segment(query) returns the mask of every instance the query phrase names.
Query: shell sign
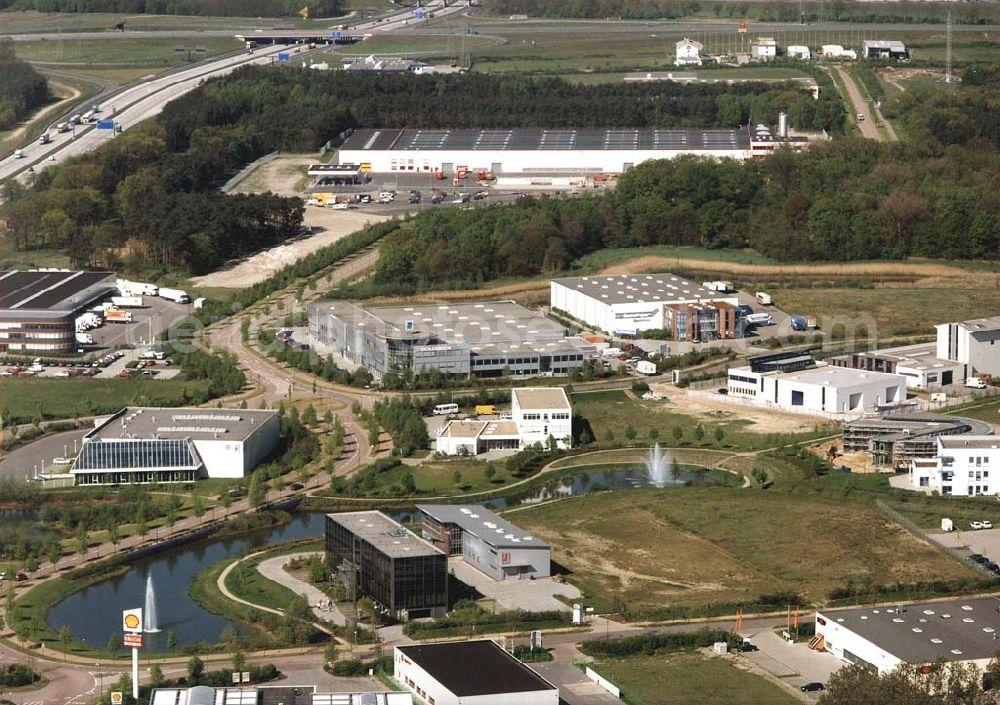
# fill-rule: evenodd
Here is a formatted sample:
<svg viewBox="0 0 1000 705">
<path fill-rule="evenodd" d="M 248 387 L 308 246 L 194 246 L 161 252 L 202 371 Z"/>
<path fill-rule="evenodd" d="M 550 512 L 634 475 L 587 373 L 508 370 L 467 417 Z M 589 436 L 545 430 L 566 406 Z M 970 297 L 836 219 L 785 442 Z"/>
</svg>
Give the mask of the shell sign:
<svg viewBox="0 0 1000 705">
<path fill-rule="evenodd" d="M 122 623 L 123 631 L 128 632 L 142 632 L 143 625 L 141 608 L 135 608 L 123 611 Z"/>
</svg>

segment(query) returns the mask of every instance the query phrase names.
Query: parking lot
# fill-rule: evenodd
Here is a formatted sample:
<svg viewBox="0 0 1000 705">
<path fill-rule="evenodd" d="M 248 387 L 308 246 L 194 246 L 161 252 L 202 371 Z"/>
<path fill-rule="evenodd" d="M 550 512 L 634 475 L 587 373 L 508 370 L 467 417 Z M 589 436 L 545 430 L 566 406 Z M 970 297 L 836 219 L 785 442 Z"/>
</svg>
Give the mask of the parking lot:
<svg viewBox="0 0 1000 705">
<path fill-rule="evenodd" d="M 827 683 L 831 675 L 845 664 L 831 653 L 810 650 L 805 642 L 789 643 L 772 629 L 763 629 L 757 632 L 743 632 L 744 636 L 758 647 L 759 651 L 740 654 L 738 658 L 744 658 L 755 666 L 772 675 L 782 684 L 804 699 L 818 700 L 819 692 L 803 693 L 799 690 L 803 684 L 812 682 Z"/>
<path fill-rule="evenodd" d="M 581 597 L 580 591 L 575 587 L 566 583 L 559 583 L 550 578 L 497 581 L 467 563 L 460 557 L 449 557 L 449 569 L 460 581 L 474 588 L 486 597 L 495 599 L 497 610 L 507 610 L 520 609 L 530 611 L 540 611 L 555 610 L 570 611 L 570 606 L 556 597 L 556 594 L 572 600 Z"/>
</svg>

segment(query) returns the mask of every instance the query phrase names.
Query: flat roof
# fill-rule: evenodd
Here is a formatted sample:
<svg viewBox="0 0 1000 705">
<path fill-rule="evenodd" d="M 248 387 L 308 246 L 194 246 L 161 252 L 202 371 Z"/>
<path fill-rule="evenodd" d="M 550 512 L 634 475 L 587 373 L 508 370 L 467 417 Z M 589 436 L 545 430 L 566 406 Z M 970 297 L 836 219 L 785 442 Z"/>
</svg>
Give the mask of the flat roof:
<svg viewBox="0 0 1000 705">
<path fill-rule="evenodd" d="M 470 641 L 400 646 L 395 647 L 458 698 L 492 694 L 556 690 L 555 686 L 527 667 L 491 640 Z"/>
<path fill-rule="evenodd" d="M 127 407 L 109 418 L 87 434 L 86 439 L 106 441 L 124 439 L 134 440 L 147 439 L 179 439 L 244 441 L 267 421 L 276 415 L 276 411 L 266 410 L 200 408 L 189 408 Z"/>
<path fill-rule="evenodd" d="M 818 610 L 816 614 L 830 620 L 862 637 L 905 662 L 917 664 L 932 663 L 939 660 L 952 661 L 973 660 L 993 658 L 998 649 L 997 636 L 1000 632 L 1000 600 L 994 597 L 961 599 L 902 606 L 898 612 L 896 608 L 876 608 L 866 607 L 837 610 Z"/>
<path fill-rule="evenodd" d="M 401 337 L 415 339 L 434 338 L 472 346 L 496 343 L 517 343 L 522 341 L 543 339 L 560 340 L 566 336 L 566 327 L 512 301 L 498 301 L 454 304 L 432 304 L 362 308 L 352 303 L 342 301 L 318 303 L 315 309 L 318 313 L 328 313 L 355 326 L 386 337 Z"/>
<path fill-rule="evenodd" d="M 694 282 L 670 273 L 653 274 L 600 276 L 588 276 L 554 279 L 553 283 L 581 293 L 606 304 L 649 303 L 664 303 L 717 300 L 730 300 L 736 298 L 734 294 L 724 294 Z"/>
<path fill-rule="evenodd" d="M 449 421 L 437 436 L 439 437 L 464 438 L 477 438 L 487 426 L 488 422 L 468 419 L 457 419 Z"/>
<path fill-rule="evenodd" d="M 1000 316 L 987 317 L 954 322 L 950 324 L 940 324 L 943 325 L 956 325 L 964 328 L 974 333 L 1000 330 Z"/>
<path fill-rule="evenodd" d="M 382 553 L 391 557 L 408 557 L 432 555 L 443 555 L 442 551 L 380 511 L 369 510 L 364 511 L 327 514 L 327 517 L 346 528 L 361 539 L 369 543 Z"/>
<path fill-rule="evenodd" d="M 697 150 L 747 150 L 750 146 L 750 134 L 747 127 L 735 129 L 606 129 L 599 128 L 577 129 L 507 129 L 487 130 L 463 129 L 358 129 L 340 147 L 341 151 L 434 151 L 457 150 L 482 151 L 571 151 L 650 150 L 670 152 Z"/>
<path fill-rule="evenodd" d="M 784 380 L 804 382 L 810 384 L 820 384 L 832 387 L 847 386 L 870 382 L 883 382 L 896 381 L 905 385 L 905 377 L 897 374 L 867 371 L 850 368 L 825 365 L 790 372 L 782 372 L 766 375 Z"/>
<path fill-rule="evenodd" d="M 537 538 L 481 505 L 441 505 L 419 504 L 415 508 L 441 523 L 449 523 L 457 525 L 464 531 L 474 535 L 495 548 L 510 548 L 549 549 L 549 544 Z"/>
<path fill-rule="evenodd" d="M 205 686 L 196 686 L 192 688 L 157 688 L 152 691 L 149 705 L 412 705 L 412 698 L 409 692 L 317 692 L 317 685 L 284 686 L 269 686 L 212 688 Z"/>
<path fill-rule="evenodd" d="M 550 409 L 559 409 L 569 411 L 571 407 L 564 388 L 560 387 L 526 387 L 526 388 L 512 388 L 512 396 L 516 397 L 517 403 L 521 410 Z"/>
<path fill-rule="evenodd" d="M 949 449 L 978 449 L 987 450 L 1000 448 L 1000 439 L 995 435 L 973 435 L 952 436 L 943 436 L 939 438 L 940 443 L 942 448 Z"/>
<path fill-rule="evenodd" d="M 901 50 L 905 50 L 905 45 L 902 41 L 894 40 L 863 40 L 864 45 L 869 48 L 879 48 Z"/>
<path fill-rule="evenodd" d="M 39 270 L 25 271 L 0 271 L 0 310 L 21 311 L 37 310 L 54 311 L 76 311 L 95 299 L 111 293 L 115 287 L 115 272 L 100 272 L 57 270 Z"/>
<path fill-rule="evenodd" d="M 936 369 L 950 369 L 962 366 L 962 363 L 952 360 L 938 358 L 936 342 L 898 347 L 872 351 L 865 351 L 854 353 L 860 356 L 874 358 L 881 358 L 893 361 L 900 365 L 922 371 L 932 371 Z"/>
</svg>

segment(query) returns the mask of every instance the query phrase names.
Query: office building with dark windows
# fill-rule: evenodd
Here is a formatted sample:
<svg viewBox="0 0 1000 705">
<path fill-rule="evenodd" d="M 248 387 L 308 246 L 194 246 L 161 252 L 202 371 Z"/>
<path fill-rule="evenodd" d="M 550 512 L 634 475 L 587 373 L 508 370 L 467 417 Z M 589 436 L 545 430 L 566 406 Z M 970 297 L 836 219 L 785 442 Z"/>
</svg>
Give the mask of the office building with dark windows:
<svg viewBox="0 0 1000 705">
<path fill-rule="evenodd" d="M 325 539 L 328 564 L 342 576 L 350 597 L 369 596 L 382 612 L 396 619 L 444 616 L 448 606 L 448 570 L 446 553 L 415 534 L 381 512 L 374 511 L 327 514 Z"/>
<path fill-rule="evenodd" d="M 70 471 L 77 485 L 101 485 L 188 482 L 205 478 L 242 478 L 275 450 L 279 436 L 279 420 L 276 412 L 261 410 L 182 408 L 126 408 L 114 415 L 97 421 L 94 429 L 84 436 L 81 450 Z"/>
</svg>

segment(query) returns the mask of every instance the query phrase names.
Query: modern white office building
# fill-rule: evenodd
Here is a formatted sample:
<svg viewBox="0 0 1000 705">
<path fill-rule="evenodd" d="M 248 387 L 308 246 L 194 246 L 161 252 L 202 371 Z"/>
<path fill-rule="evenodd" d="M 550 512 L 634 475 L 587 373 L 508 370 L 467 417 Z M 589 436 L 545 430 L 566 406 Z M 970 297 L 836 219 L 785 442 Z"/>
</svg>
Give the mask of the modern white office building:
<svg viewBox="0 0 1000 705">
<path fill-rule="evenodd" d="M 941 436 L 936 439 L 937 448 L 935 456 L 927 458 L 913 458 L 910 464 L 910 485 L 914 490 L 936 491 L 943 496 L 975 496 L 1000 494 L 1000 437 L 993 435 L 959 435 L 953 436 Z"/>
<path fill-rule="evenodd" d="M 511 412 L 509 419 L 494 418 L 482 419 L 455 419 L 447 422 L 437 435 L 436 452 L 447 455 L 476 455 L 492 450 L 519 450 L 535 444 L 547 446 L 550 436 L 561 450 L 572 446 L 572 409 L 563 387 L 526 387 L 512 389 Z"/>
<path fill-rule="evenodd" d="M 674 340 L 697 340 L 706 341 L 734 337 L 736 333 L 736 307 L 739 301 L 735 294 L 723 293 L 670 273 L 573 277 L 551 280 L 550 285 L 550 307 L 564 312 L 588 325 L 613 335 L 636 335 L 644 330 L 667 329 Z"/>
<path fill-rule="evenodd" d="M 817 610 L 815 617 L 816 635 L 810 645 L 815 649 L 828 651 L 846 662 L 863 666 L 884 675 L 901 664 L 932 665 L 939 662 L 971 662 L 982 668 L 992 659 L 997 651 L 997 635 L 1000 631 L 1000 600 L 993 597 L 941 601 L 892 607 L 862 607 L 838 610 Z"/>
<path fill-rule="evenodd" d="M 422 537 L 449 555 L 462 557 L 464 561 L 497 581 L 517 579 L 550 577 L 551 573 L 551 552 L 548 544 L 480 505 L 429 505 L 421 504 L 416 506 L 421 515 L 421 529 Z"/>
<path fill-rule="evenodd" d="M 727 395 L 734 399 L 748 399 L 760 405 L 787 410 L 851 416 L 858 416 L 867 411 L 889 407 L 906 400 L 906 378 L 898 375 L 831 366 L 824 363 L 817 363 L 791 371 L 755 371 L 752 366 L 730 368 L 728 376 Z"/>
<path fill-rule="evenodd" d="M 701 66 L 703 62 L 702 56 L 704 47 L 700 42 L 685 38 L 676 42 L 676 57 L 674 63 L 677 66 Z"/>
<path fill-rule="evenodd" d="M 279 420 L 276 411 L 235 409 L 178 408 L 138 408 L 130 407 L 97 422 L 94 429 L 84 436 L 81 450 L 70 471 L 77 485 L 108 485 L 134 483 L 188 482 L 204 478 L 242 478 L 273 451 L 279 440 Z"/>
<path fill-rule="evenodd" d="M 473 641 L 434 643 L 396 646 L 394 650 L 394 678 L 415 695 L 418 701 L 427 705 L 558 705 L 560 701 L 558 688 L 523 664 L 490 639 Z"/>
<path fill-rule="evenodd" d="M 1000 316 L 990 317 L 936 325 L 937 339 L 937 357 L 965 364 L 968 376 L 978 373 L 1000 376 L 1000 345 L 995 344 L 1000 341 Z"/>
<path fill-rule="evenodd" d="M 870 351 L 855 352 L 828 359 L 832 365 L 876 372 L 884 372 L 900 374 L 906 378 L 907 387 L 912 389 L 931 390 L 954 384 L 960 384 L 966 379 L 966 367 L 965 363 L 938 357 L 938 349 L 935 343 L 920 344 Z"/>
</svg>

